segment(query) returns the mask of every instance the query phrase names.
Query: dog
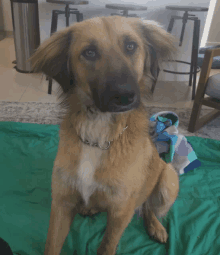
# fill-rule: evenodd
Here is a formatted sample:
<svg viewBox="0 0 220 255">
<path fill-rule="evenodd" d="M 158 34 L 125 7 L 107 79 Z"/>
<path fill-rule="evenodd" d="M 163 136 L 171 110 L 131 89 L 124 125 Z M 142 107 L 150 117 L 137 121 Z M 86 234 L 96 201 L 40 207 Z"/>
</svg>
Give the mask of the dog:
<svg viewBox="0 0 220 255">
<path fill-rule="evenodd" d="M 146 99 L 150 94 L 149 88 L 155 80 L 155 71 L 160 63 L 171 56 L 175 48 L 173 37 L 154 22 L 144 21 L 138 18 L 130 18 L 118 16 L 98 17 L 80 22 L 53 34 L 50 38 L 41 44 L 31 59 L 34 72 L 43 73 L 60 83 L 62 103 L 67 110 L 60 126 L 60 138 L 58 151 L 54 164 L 52 178 L 52 199 L 50 221 L 44 255 L 59 255 L 64 242 L 76 214 L 92 215 L 98 212 L 107 212 L 107 227 L 102 241 L 97 250 L 98 255 L 112 255 L 116 253 L 118 243 L 124 231 L 130 222 L 137 208 L 141 208 L 147 232 L 150 236 L 163 243 L 167 241 L 168 234 L 158 219 L 166 214 L 177 198 L 179 187 L 178 176 L 171 164 L 165 163 L 160 157 L 148 133 L 148 118 L 144 103 Z"/>
</svg>

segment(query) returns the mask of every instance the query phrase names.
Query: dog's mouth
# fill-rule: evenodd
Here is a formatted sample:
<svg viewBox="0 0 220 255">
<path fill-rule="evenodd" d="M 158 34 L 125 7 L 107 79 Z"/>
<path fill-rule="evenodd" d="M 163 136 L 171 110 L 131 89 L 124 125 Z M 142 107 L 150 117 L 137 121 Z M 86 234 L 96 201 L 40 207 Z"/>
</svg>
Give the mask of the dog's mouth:
<svg viewBox="0 0 220 255">
<path fill-rule="evenodd" d="M 112 112 L 124 112 L 137 108 L 139 105 L 140 101 L 137 94 L 133 94 L 135 95 L 121 95 L 115 96 L 113 100 L 111 100 L 107 108 L 108 108 L 107 111 Z M 105 112 L 105 107 L 104 110 Z"/>
<path fill-rule="evenodd" d="M 114 103 L 115 105 L 122 106 L 126 106 L 131 104 L 137 100 L 137 95 L 132 96 L 126 95 L 121 95 L 119 96 L 115 96 Z"/>
<path fill-rule="evenodd" d="M 94 98 L 94 105 L 90 106 L 87 106 L 87 111 L 91 113 L 94 113 L 98 111 L 105 112 L 113 112 L 117 113 L 124 112 L 134 109 L 138 107 L 140 103 L 140 96 L 137 94 L 136 94 L 132 96 L 124 95 L 117 95 L 108 100 L 107 101 L 105 97 L 100 98 L 97 101 L 97 98 Z"/>
</svg>

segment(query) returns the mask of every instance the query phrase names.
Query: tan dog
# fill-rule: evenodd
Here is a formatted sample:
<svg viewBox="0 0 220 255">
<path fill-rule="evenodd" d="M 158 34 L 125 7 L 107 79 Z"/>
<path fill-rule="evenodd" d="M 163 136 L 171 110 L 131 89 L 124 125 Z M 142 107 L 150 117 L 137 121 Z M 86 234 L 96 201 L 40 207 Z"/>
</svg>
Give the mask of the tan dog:
<svg viewBox="0 0 220 255">
<path fill-rule="evenodd" d="M 130 222 L 137 208 L 142 208 L 148 234 L 161 242 L 166 242 L 168 237 L 167 232 L 157 218 L 165 215 L 177 197 L 179 186 L 178 177 L 172 166 L 164 162 L 160 157 L 148 134 L 148 117 L 143 105 L 144 97 L 149 93 L 147 87 L 152 86 L 154 72 L 157 63 L 170 56 L 174 48 L 172 36 L 152 22 L 143 22 L 137 18 L 128 18 L 117 16 L 95 18 L 78 23 L 62 31 L 56 33 L 48 40 L 43 43 L 32 58 L 36 71 L 45 73 L 59 82 L 63 90 L 63 102 L 67 107 L 67 111 L 60 128 L 60 139 L 58 152 L 54 165 L 52 180 L 52 201 L 50 222 L 45 251 L 45 255 L 59 255 L 76 213 L 91 214 L 98 212 L 107 212 L 107 228 L 97 253 L 101 255 L 112 255 L 116 253 L 117 245 L 123 232 Z"/>
</svg>

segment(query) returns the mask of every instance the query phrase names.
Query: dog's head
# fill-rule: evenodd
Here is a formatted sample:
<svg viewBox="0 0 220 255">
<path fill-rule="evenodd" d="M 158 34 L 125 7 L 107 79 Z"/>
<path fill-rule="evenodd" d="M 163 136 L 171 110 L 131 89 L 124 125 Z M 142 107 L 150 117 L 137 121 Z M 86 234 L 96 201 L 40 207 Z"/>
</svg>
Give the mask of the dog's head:
<svg viewBox="0 0 220 255">
<path fill-rule="evenodd" d="M 102 112 L 123 112 L 139 107 L 141 96 L 152 83 L 157 73 L 158 65 L 161 61 L 168 58 L 174 50 L 173 37 L 155 23 L 147 21 L 144 22 L 137 18 L 128 18 L 117 16 L 95 18 L 78 23 L 70 27 L 58 32 L 53 35 L 41 45 L 31 59 L 35 72 L 42 72 L 56 80 L 61 86 L 64 94 L 72 95 L 77 94 L 81 101 L 82 105 L 89 107 L 94 106 Z"/>
</svg>

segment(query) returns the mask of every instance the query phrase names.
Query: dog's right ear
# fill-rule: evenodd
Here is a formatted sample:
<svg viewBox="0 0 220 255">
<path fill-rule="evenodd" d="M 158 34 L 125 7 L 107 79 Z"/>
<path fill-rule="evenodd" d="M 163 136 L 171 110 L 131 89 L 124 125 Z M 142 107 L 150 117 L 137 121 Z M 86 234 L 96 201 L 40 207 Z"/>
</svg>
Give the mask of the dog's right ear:
<svg viewBox="0 0 220 255">
<path fill-rule="evenodd" d="M 74 85 L 74 78 L 72 72 L 71 73 L 70 53 L 69 51 L 73 36 L 73 31 L 68 28 L 64 29 L 64 30 L 57 32 L 39 46 L 39 47 L 30 59 L 33 67 L 32 70 L 36 73 L 43 73 L 57 81 L 62 87 L 64 93 L 67 93 Z"/>
<path fill-rule="evenodd" d="M 177 40 L 171 34 L 167 32 L 156 22 L 149 20 L 144 20 L 138 23 L 138 29 L 143 39 L 143 40 L 145 47 L 146 56 L 145 69 L 145 73 L 148 74 L 150 70 L 150 72 L 153 78 L 157 79 L 159 67 L 162 62 L 165 61 L 172 59 L 172 58 L 176 52 L 175 41 Z"/>
</svg>

